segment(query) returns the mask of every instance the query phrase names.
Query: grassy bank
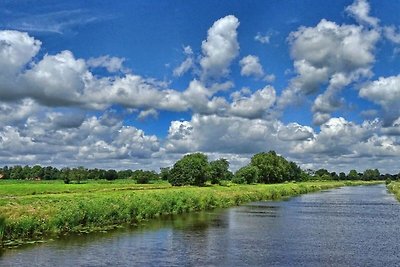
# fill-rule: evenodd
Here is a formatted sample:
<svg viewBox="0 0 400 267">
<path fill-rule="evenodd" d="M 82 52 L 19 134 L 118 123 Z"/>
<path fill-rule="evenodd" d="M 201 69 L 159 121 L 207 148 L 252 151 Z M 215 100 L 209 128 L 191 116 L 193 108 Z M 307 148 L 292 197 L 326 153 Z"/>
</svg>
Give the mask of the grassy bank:
<svg viewBox="0 0 400 267">
<path fill-rule="evenodd" d="M 367 184 L 367 182 L 356 182 L 310 182 L 267 185 L 263 184 L 253 185 L 238 185 L 227 187 L 221 186 L 173 188 L 167 185 L 148 185 L 147 188 L 135 185 L 108 184 L 104 187 L 98 184 L 80 185 L 59 185 L 51 190 L 51 186 L 38 184 L 33 195 L 32 184 L 0 184 L 0 239 L 6 244 L 11 240 L 27 240 L 38 239 L 77 231 L 97 229 L 118 224 L 134 224 L 141 221 L 169 214 L 176 214 L 237 205 L 252 201 L 278 199 L 285 196 L 291 196 L 331 188 L 347 185 Z"/>
<path fill-rule="evenodd" d="M 387 185 L 388 190 L 395 195 L 398 200 L 400 201 L 400 182 L 393 182 L 393 181 L 388 184 Z"/>
</svg>

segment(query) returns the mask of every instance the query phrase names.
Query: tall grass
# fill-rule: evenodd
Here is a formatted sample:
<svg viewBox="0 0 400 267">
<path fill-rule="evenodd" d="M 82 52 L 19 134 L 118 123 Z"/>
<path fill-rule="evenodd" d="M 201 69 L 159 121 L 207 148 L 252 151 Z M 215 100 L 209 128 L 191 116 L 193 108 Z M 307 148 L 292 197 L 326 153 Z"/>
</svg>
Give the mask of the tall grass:
<svg viewBox="0 0 400 267">
<path fill-rule="evenodd" d="M 400 182 L 396 182 L 392 181 L 386 185 L 389 191 L 394 194 L 399 201 L 400 201 Z"/>
<path fill-rule="evenodd" d="M 293 183 L 270 185 L 246 185 L 226 187 L 221 186 L 172 188 L 144 190 L 135 190 L 97 191 L 90 193 L 77 193 L 21 196 L 13 198 L 13 202 L 0 206 L 0 214 L 6 214 L 7 224 L 0 222 L 3 238 L 8 240 L 40 238 L 47 235 L 57 235 L 70 232 L 95 229 L 118 224 L 133 224 L 164 215 L 184 213 L 203 210 L 233 206 L 252 201 L 278 199 L 282 197 L 296 195 L 346 185 L 342 182 L 306 182 L 304 183 Z M 362 182 L 353 182 L 352 185 L 365 184 Z"/>
<path fill-rule="evenodd" d="M 4 216 L 0 216 L 0 247 L 3 246 L 3 240 L 6 224 L 6 220 Z"/>
</svg>

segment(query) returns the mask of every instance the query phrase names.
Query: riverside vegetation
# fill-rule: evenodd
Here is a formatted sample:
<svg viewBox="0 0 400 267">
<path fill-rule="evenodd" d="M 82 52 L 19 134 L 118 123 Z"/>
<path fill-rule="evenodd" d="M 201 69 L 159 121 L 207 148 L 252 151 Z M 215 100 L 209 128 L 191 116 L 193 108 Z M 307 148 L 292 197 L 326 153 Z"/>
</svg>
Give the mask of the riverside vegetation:
<svg viewBox="0 0 400 267">
<path fill-rule="evenodd" d="M 196 153 L 185 156 L 171 167 L 162 169 L 160 175 L 153 172 L 138 170 L 140 171 L 89 170 L 82 168 L 58 170 L 54 168 L 23 167 L 25 179 L 29 179 L 29 170 L 34 170 L 35 181 L 18 180 L 19 176 L 15 174 L 14 169 L 22 169 L 14 167 L 0 169 L 0 174 L 3 178 L 0 182 L 0 243 L 7 246 L 26 240 L 36 240 L 73 232 L 84 232 L 102 229 L 123 224 L 136 224 L 142 221 L 162 216 L 236 205 L 251 201 L 268 200 L 342 186 L 377 183 L 373 181 L 333 181 L 339 178 L 350 178 L 351 171 L 348 176 L 336 175 L 322 169 L 312 173 L 301 170 L 297 165 L 271 151 L 254 155 L 248 165 L 240 169 L 234 174 L 229 171 L 229 162 L 224 159 L 209 162 L 204 154 Z M 381 178 L 378 170 L 368 171 L 365 180 L 375 180 Z M 58 180 L 50 181 L 51 175 L 44 176 L 43 169 L 57 173 Z M 352 180 L 363 179 L 363 174 L 353 173 Z M 101 179 L 91 179 L 97 174 L 102 175 Z"/>
<path fill-rule="evenodd" d="M 317 182 L 309 182 L 289 183 L 268 185 L 264 184 L 245 185 L 194 187 L 190 186 L 177 188 L 167 186 L 157 189 L 153 188 L 141 189 L 133 187 L 112 187 L 116 184 L 109 184 L 109 188 L 106 190 L 88 186 L 87 191 L 75 190 L 74 185 L 61 184 L 65 187 L 62 191 L 45 192 L 34 194 L 20 194 L 24 187 L 29 188 L 30 184 L 1 184 L 0 214 L 3 216 L 0 220 L 0 237 L 5 245 L 14 244 L 16 240 L 30 240 L 59 235 L 71 232 L 98 230 L 108 226 L 113 226 L 119 224 L 135 224 L 146 220 L 165 215 L 178 214 L 222 207 L 227 207 L 253 201 L 277 199 L 286 196 L 290 196 L 347 185 L 355 185 L 369 183 L 364 181 L 325 181 Z M 13 186 L 14 190 L 7 190 L 7 186 Z M 13 196 L 10 191 L 19 192 Z M 21 190 L 14 189 L 19 186 Z"/>
</svg>

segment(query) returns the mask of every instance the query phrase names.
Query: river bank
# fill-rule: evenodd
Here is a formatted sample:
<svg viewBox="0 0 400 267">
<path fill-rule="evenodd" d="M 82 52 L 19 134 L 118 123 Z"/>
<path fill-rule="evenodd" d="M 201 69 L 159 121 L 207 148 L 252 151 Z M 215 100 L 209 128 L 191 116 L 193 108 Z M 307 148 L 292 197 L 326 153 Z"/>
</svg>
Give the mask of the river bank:
<svg viewBox="0 0 400 267">
<path fill-rule="evenodd" d="M 356 185 L 376 183 L 376 182 L 351 181 L 342 182 L 330 181 L 328 182 L 313 182 L 291 183 L 267 185 L 263 184 L 251 185 L 218 186 L 200 187 L 184 187 L 176 188 L 168 187 L 143 189 L 139 190 L 134 187 L 124 187 L 108 185 L 107 190 L 91 190 L 87 187 L 85 191 L 75 190 L 68 191 L 68 185 L 62 190 L 55 192 L 43 192 L 39 194 L 27 195 L 22 194 L 24 184 L 20 184 L 20 190 L 15 190 L 18 194 L 9 193 L 0 196 L 0 216 L 5 219 L 0 221 L 0 238 L 5 246 L 17 244 L 24 241 L 45 239 L 73 232 L 86 232 L 110 228 L 116 225 L 133 224 L 164 215 L 175 214 L 239 205 L 248 202 L 260 200 L 269 200 L 348 185 Z"/>
</svg>

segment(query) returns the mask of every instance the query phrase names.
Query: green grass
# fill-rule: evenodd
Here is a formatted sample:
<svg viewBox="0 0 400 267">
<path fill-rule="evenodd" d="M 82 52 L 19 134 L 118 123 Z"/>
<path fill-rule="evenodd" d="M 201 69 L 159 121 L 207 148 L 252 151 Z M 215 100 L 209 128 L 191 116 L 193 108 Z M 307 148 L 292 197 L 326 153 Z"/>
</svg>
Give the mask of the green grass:
<svg viewBox="0 0 400 267">
<path fill-rule="evenodd" d="M 138 184 L 133 180 L 122 180 L 110 181 L 104 180 L 84 181 L 79 184 L 64 184 L 64 182 L 59 180 L 51 181 L 46 181 L 0 180 L 0 198 L 31 195 L 46 194 L 74 193 L 107 191 L 126 190 L 156 189 L 171 187 L 169 183 L 161 181 L 156 183 L 148 184 Z"/>
<path fill-rule="evenodd" d="M 267 185 L 263 184 L 253 185 L 216 186 L 200 187 L 187 187 L 173 188 L 167 184 L 145 185 L 138 185 L 130 183 L 94 183 L 70 185 L 65 185 L 57 182 L 49 183 L 40 182 L 20 183 L 5 182 L 0 184 L 0 237 L 7 242 L 11 240 L 32 240 L 72 232 L 85 231 L 123 224 L 133 224 L 164 215 L 176 214 L 237 205 L 252 201 L 278 199 L 282 197 L 295 195 L 347 185 L 367 184 L 365 182 L 310 182 Z"/>
<path fill-rule="evenodd" d="M 399 201 L 400 201 L 400 182 L 395 182 L 394 181 L 390 182 L 390 183 L 386 185 L 389 191 L 394 194 Z"/>
</svg>

